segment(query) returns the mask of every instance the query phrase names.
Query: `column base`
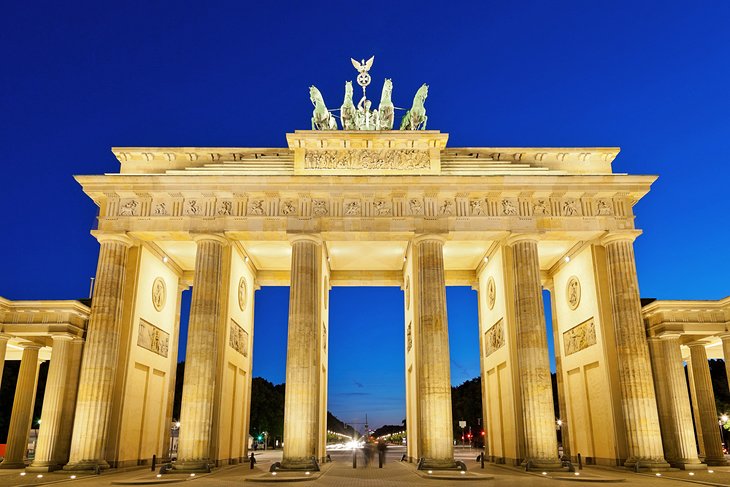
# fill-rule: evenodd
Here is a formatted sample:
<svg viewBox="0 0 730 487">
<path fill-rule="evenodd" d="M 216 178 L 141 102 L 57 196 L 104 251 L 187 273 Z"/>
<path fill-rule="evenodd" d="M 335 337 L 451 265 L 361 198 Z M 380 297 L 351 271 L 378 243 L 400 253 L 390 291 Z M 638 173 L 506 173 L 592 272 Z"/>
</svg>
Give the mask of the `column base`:
<svg viewBox="0 0 730 487">
<path fill-rule="evenodd" d="M 673 468 L 678 468 L 682 470 L 706 470 L 708 466 L 704 463 L 699 462 L 699 460 L 694 461 L 690 462 L 683 462 L 681 460 L 669 462 Z"/>
<path fill-rule="evenodd" d="M 704 463 L 708 466 L 727 466 L 728 462 L 726 458 L 722 457 L 723 458 L 706 458 L 708 457 L 704 458 Z"/>
<path fill-rule="evenodd" d="M 423 458 L 418 462 L 417 469 L 420 470 L 462 470 L 462 466 L 457 463 L 454 459 L 435 459 Z"/>
<path fill-rule="evenodd" d="M 521 466 L 525 467 L 529 465 L 529 470 L 534 470 L 553 471 L 562 470 L 563 468 L 562 462 L 557 458 L 553 459 L 525 459 L 521 462 Z"/>
<path fill-rule="evenodd" d="M 35 462 L 35 461 L 26 468 L 26 472 L 39 473 L 43 473 L 50 472 L 61 469 L 63 467 L 57 463 L 53 462 Z"/>
<path fill-rule="evenodd" d="M 0 465 L 0 469 L 22 469 L 26 468 L 26 464 L 24 461 L 16 462 L 8 462 L 4 459 Z"/>
<path fill-rule="evenodd" d="M 624 467 L 632 470 L 651 471 L 665 471 L 671 469 L 671 466 L 662 458 L 644 458 L 642 459 L 630 458 L 624 463 Z"/>
<path fill-rule="evenodd" d="M 70 462 L 63 467 L 63 471 L 90 471 L 105 470 L 110 468 L 109 464 L 104 460 L 83 460 L 78 462 Z"/>
<path fill-rule="evenodd" d="M 283 460 L 277 470 L 284 471 L 318 471 L 320 470 L 319 466 L 313 457 L 308 459 L 304 458 L 300 458 L 288 459 Z"/>
<path fill-rule="evenodd" d="M 214 463 L 208 459 L 203 459 L 201 460 L 183 460 L 172 464 L 172 469 L 168 471 L 168 473 L 172 472 L 173 473 L 177 471 L 181 472 L 200 473 L 209 473 Z"/>
</svg>

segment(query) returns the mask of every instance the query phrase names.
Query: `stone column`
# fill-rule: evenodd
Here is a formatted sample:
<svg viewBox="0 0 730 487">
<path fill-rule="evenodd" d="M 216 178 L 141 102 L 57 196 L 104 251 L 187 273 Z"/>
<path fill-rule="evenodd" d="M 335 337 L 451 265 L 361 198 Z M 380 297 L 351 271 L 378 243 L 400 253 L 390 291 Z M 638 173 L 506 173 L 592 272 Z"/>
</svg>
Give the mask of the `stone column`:
<svg viewBox="0 0 730 487">
<path fill-rule="evenodd" d="M 217 235 L 196 235 L 197 249 L 186 353 L 186 360 L 181 411 L 178 450 L 178 460 L 174 469 L 190 471 L 206 471 L 214 461 L 210 457 L 211 448 L 213 409 L 216 375 L 219 332 L 223 310 L 221 304 L 221 292 L 223 277 L 224 248 L 228 243 L 226 239 Z"/>
<path fill-rule="evenodd" d="M 320 324 L 321 274 L 322 243 L 319 237 L 311 235 L 299 235 L 292 238 L 291 276 L 286 369 L 286 390 L 284 420 L 284 444 L 282 468 L 291 470 L 310 469 L 314 467 L 313 459 L 316 455 L 319 432 L 319 407 L 320 351 L 318 347 Z"/>
<path fill-rule="evenodd" d="M 699 411 L 700 423 L 704 444 L 705 456 L 704 460 L 707 465 L 727 465 L 723 452 L 719 428 L 717 411 L 705 346 L 704 342 L 694 342 L 689 344 L 697 401 L 696 407 Z"/>
<path fill-rule="evenodd" d="M 628 457 L 624 466 L 634 468 L 638 462 L 639 468 L 668 468 L 664 455 L 655 394 L 645 330 L 643 323 L 633 247 L 634 233 L 620 233 L 607 236 L 602 242 L 606 250 L 608 276 L 618 364 L 619 381 L 621 389 L 623 415 L 627 435 Z"/>
<path fill-rule="evenodd" d="M 723 354 L 726 372 L 728 383 L 730 387 L 730 334 L 724 334 L 720 336 L 722 342 Z M 0 365 L 0 374 L 2 371 L 2 365 Z"/>
<path fill-rule="evenodd" d="M 13 403 L 8 433 L 6 452 L 4 459 L 0 464 L 0 468 L 11 469 L 24 468 L 26 465 L 24 460 L 27 447 L 32 418 L 38 374 L 40 345 L 33 343 L 22 344 L 23 348 L 21 363 Z"/>
<path fill-rule="evenodd" d="M 522 403 L 521 407 L 524 424 L 525 454 L 524 462 L 529 463 L 537 468 L 560 468 L 561 464 L 558 455 L 551 378 L 541 286 L 537 242 L 535 237 L 527 235 L 518 235 L 510 238 L 508 242 L 512 249 L 512 260 L 514 287 L 517 368 L 519 376 Z"/>
<path fill-rule="evenodd" d="M 32 472 L 45 472 L 54 470 L 60 467 L 63 460 L 58 458 L 57 449 L 62 422 L 70 418 L 63 416 L 67 387 L 69 380 L 70 351 L 72 347 L 73 335 L 52 335 L 52 351 L 44 395 L 40 429 L 35 453 L 35 457 L 28 470 Z"/>
<path fill-rule="evenodd" d="M 128 250 L 133 241 L 124 235 L 110 235 L 102 234 L 97 237 L 100 243 L 100 249 L 95 286 L 88 326 L 86 343 L 80 373 L 76 407 L 69 462 L 63 469 L 70 470 L 85 470 L 108 467 L 105 457 L 112 397 L 119 352 L 123 306 L 123 297 L 127 265 Z"/>
<path fill-rule="evenodd" d="M 649 347 L 654 373 L 654 380 L 665 458 L 674 467 L 685 469 L 707 468 L 699 460 L 695 437 L 688 391 L 680 348 L 679 335 L 670 333 L 649 339 Z"/>
<path fill-rule="evenodd" d="M 554 280 L 550 278 L 549 287 L 551 299 L 553 337 L 553 343 L 555 351 L 556 373 L 558 396 L 558 402 L 561 422 L 560 427 L 563 452 L 563 458 L 567 459 L 571 459 L 569 422 L 567 420 L 567 405 L 565 395 L 565 385 L 563 381 L 562 354 L 564 353 L 560 349 L 560 336 L 555 292 L 554 285 Z"/>
<path fill-rule="evenodd" d="M 418 309 L 416 328 L 420 338 L 418 341 L 419 369 L 417 389 L 419 405 L 419 430 L 422 458 L 425 458 L 420 468 L 450 468 L 455 465 L 453 447 L 453 434 L 450 371 L 450 362 L 443 253 L 444 238 L 437 235 L 422 235 L 413 240 L 415 262 L 414 273 L 417 283 L 414 295 L 414 305 Z"/>
<path fill-rule="evenodd" d="M 8 335 L 0 333 L 0 387 L 2 384 L 2 378 L 4 367 L 7 345 L 8 342 L 11 337 Z"/>
</svg>

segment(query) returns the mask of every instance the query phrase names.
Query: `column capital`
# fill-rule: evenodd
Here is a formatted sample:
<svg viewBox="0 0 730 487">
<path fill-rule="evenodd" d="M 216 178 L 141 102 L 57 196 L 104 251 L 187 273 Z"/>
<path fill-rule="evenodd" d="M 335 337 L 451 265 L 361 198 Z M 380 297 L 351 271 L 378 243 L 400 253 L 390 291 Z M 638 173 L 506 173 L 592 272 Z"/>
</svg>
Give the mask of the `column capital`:
<svg viewBox="0 0 730 487">
<path fill-rule="evenodd" d="M 0 341 L 7 341 L 12 338 L 12 336 L 8 334 L 0 332 Z"/>
<path fill-rule="evenodd" d="M 192 233 L 191 238 L 197 243 L 203 241 L 215 241 L 220 243 L 224 246 L 227 246 L 229 244 L 229 240 L 224 236 L 219 234 L 211 233 Z"/>
<path fill-rule="evenodd" d="M 309 241 L 313 242 L 318 245 L 320 245 L 324 242 L 319 234 L 305 233 L 291 233 L 287 235 L 287 236 L 290 243 L 293 244 L 299 241 Z"/>
<path fill-rule="evenodd" d="M 623 231 L 615 231 L 609 232 L 599 239 L 599 243 L 604 246 L 611 243 L 621 241 L 627 241 L 632 242 L 643 232 L 640 230 L 627 230 Z"/>
<path fill-rule="evenodd" d="M 54 342 L 59 341 L 72 341 L 76 338 L 74 335 L 67 333 L 52 333 L 50 336 Z"/>
<path fill-rule="evenodd" d="M 116 242 L 124 244 L 127 247 L 131 247 L 135 244 L 134 240 L 125 233 L 112 233 L 108 232 L 92 231 L 91 233 L 97 240 L 101 244 L 107 242 Z"/>
<path fill-rule="evenodd" d="M 665 331 L 667 332 L 662 332 L 654 336 L 648 337 L 650 339 L 668 340 L 673 339 L 678 339 L 683 335 L 679 332 Z"/>
<path fill-rule="evenodd" d="M 724 332 L 722 333 L 717 335 L 723 342 L 728 341 L 730 341 L 730 332 Z"/>
<path fill-rule="evenodd" d="M 686 345 L 692 352 L 692 349 L 696 349 L 701 348 L 706 350 L 706 348 L 708 344 L 706 341 L 700 340 L 697 340 L 683 344 Z"/>
<path fill-rule="evenodd" d="M 44 346 L 35 342 L 23 342 L 18 344 L 19 347 L 23 348 L 23 350 L 40 350 Z"/>
<path fill-rule="evenodd" d="M 443 234 L 431 233 L 426 234 L 420 234 L 415 236 L 412 240 L 413 244 L 417 244 L 427 240 L 436 240 L 442 243 L 442 244 L 446 242 L 446 238 Z"/>
<path fill-rule="evenodd" d="M 505 243 L 506 245 L 511 246 L 518 242 L 525 241 L 533 241 L 538 242 L 540 239 L 540 235 L 536 233 L 512 233 L 506 238 Z"/>
</svg>

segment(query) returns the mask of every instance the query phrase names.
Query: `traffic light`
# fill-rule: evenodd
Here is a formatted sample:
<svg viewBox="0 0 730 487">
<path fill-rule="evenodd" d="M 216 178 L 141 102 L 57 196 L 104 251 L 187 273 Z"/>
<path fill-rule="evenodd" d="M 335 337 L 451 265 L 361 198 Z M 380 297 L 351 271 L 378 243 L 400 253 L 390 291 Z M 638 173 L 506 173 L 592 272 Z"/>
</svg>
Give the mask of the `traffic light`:
<svg viewBox="0 0 730 487">
<path fill-rule="evenodd" d="M 261 435 L 259 435 L 257 439 L 259 440 L 257 441 L 261 441 L 263 440 L 263 436 Z"/>
</svg>

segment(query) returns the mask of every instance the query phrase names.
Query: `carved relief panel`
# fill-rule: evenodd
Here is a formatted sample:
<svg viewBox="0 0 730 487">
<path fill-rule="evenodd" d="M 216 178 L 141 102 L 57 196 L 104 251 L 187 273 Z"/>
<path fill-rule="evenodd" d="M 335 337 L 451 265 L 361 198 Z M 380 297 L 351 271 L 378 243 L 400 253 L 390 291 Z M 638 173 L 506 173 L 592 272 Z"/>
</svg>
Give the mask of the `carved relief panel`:
<svg viewBox="0 0 730 487">
<path fill-rule="evenodd" d="M 169 334 L 163 330 L 142 319 L 140 319 L 137 344 L 140 347 L 166 358 L 168 357 L 169 345 Z"/>
<path fill-rule="evenodd" d="M 504 332 L 503 319 L 501 319 L 485 332 L 484 343 L 485 357 L 487 357 L 503 346 L 504 346 Z"/>
<path fill-rule="evenodd" d="M 229 346 L 245 357 L 248 357 L 248 341 L 249 336 L 247 331 L 242 328 L 235 320 L 231 319 L 229 335 Z"/>
<path fill-rule="evenodd" d="M 593 318 L 592 318 L 570 329 L 563 333 L 563 338 L 565 355 L 567 356 L 585 349 L 597 343 L 595 328 Z"/>
</svg>

